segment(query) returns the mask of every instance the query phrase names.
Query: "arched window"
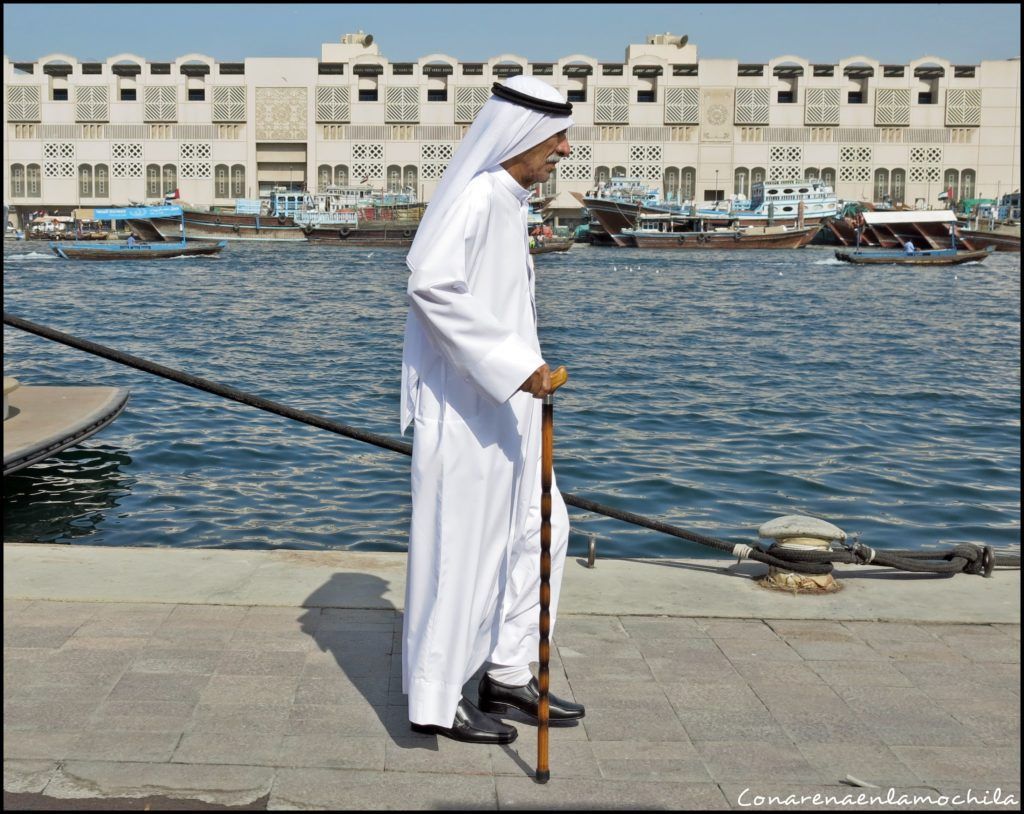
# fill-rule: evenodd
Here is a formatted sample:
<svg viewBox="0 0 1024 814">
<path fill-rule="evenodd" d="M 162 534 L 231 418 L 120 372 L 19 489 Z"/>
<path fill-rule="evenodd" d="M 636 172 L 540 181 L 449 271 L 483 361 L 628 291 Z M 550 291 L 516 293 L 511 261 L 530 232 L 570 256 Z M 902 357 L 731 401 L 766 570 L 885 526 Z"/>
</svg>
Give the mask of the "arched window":
<svg viewBox="0 0 1024 814">
<path fill-rule="evenodd" d="M 556 167 L 555 172 L 552 172 L 547 181 L 543 185 L 541 194 L 546 197 L 552 197 L 556 194 L 557 188 L 557 180 L 558 172 Z"/>
<path fill-rule="evenodd" d="M 406 165 L 404 168 L 404 176 L 403 180 L 405 189 L 411 194 L 417 194 L 418 184 L 418 173 L 416 165 Z"/>
<path fill-rule="evenodd" d="M 830 187 L 834 190 L 836 181 L 836 173 L 835 169 L 826 167 L 821 169 L 821 181 L 826 185 Z"/>
<path fill-rule="evenodd" d="M 40 165 L 36 164 L 31 164 L 27 166 L 27 197 L 37 198 L 41 197 L 41 176 Z"/>
<path fill-rule="evenodd" d="M 874 201 L 879 202 L 883 201 L 889 194 L 889 182 L 890 178 L 889 171 L 883 167 L 875 170 L 874 179 Z"/>
<path fill-rule="evenodd" d="M 766 176 L 766 172 L 764 168 L 758 167 L 754 167 L 751 171 L 751 188 L 758 183 L 764 183 Z"/>
<path fill-rule="evenodd" d="M 961 181 L 960 198 L 965 199 L 974 198 L 976 185 L 976 172 L 972 169 L 964 169 L 961 174 Z"/>
<path fill-rule="evenodd" d="M 107 165 L 103 164 L 99 164 L 95 166 L 95 197 L 100 198 L 109 198 L 109 171 Z"/>
<path fill-rule="evenodd" d="M 611 171 L 611 177 L 613 178 L 626 177 L 626 171 L 625 167 L 621 166 L 614 166 Z"/>
<path fill-rule="evenodd" d="M 818 168 L 812 167 L 806 167 L 804 174 L 804 180 L 818 180 L 820 177 Z"/>
<path fill-rule="evenodd" d="M 318 190 L 322 192 L 325 191 L 326 187 L 332 185 L 333 173 L 330 165 L 319 165 L 317 172 L 317 179 Z"/>
<path fill-rule="evenodd" d="M 687 200 L 694 201 L 696 193 L 696 170 L 692 167 L 686 167 L 681 170 L 681 175 L 680 194 L 681 200 Z"/>
<path fill-rule="evenodd" d="M 347 186 L 349 182 L 348 165 L 336 165 L 334 168 L 334 184 L 338 186 Z"/>
<path fill-rule="evenodd" d="M 146 172 L 146 195 L 150 198 L 157 198 L 161 197 L 160 181 L 161 171 L 160 166 L 156 164 L 148 164 Z"/>
<path fill-rule="evenodd" d="M 173 194 L 177 186 L 177 178 L 176 169 L 173 164 L 167 164 L 163 166 L 163 194 Z"/>
<path fill-rule="evenodd" d="M 906 171 L 903 169 L 894 169 L 891 174 L 890 183 L 890 193 L 891 197 L 894 202 L 904 202 L 905 198 L 906 182 Z"/>
<path fill-rule="evenodd" d="M 944 179 L 944 186 L 946 190 L 952 189 L 952 201 L 959 199 L 960 173 L 955 169 L 949 169 L 945 172 Z"/>
<path fill-rule="evenodd" d="M 738 195 L 749 197 L 749 181 L 750 175 L 748 169 L 743 167 L 737 167 L 734 173 L 734 193 Z"/>
<path fill-rule="evenodd" d="M 79 193 L 80 197 L 93 197 L 93 179 L 92 166 L 84 164 L 79 166 Z"/>
<path fill-rule="evenodd" d="M 402 181 L 402 171 L 400 166 L 396 165 L 389 165 L 387 171 L 388 190 L 394 193 L 398 193 L 401 191 Z"/>
<path fill-rule="evenodd" d="M 607 183 L 610 178 L 610 171 L 608 167 L 604 166 L 598 166 L 595 170 L 595 186 L 599 185 L 603 183 Z"/>
<path fill-rule="evenodd" d="M 224 164 L 218 164 L 215 168 L 215 197 L 220 198 L 227 198 L 229 194 L 229 175 L 228 166 Z"/>
<path fill-rule="evenodd" d="M 679 172 L 677 168 L 673 167 L 667 167 L 664 172 L 663 181 L 663 192 L 664 196 L 667 201 L 677 201 L 679 189 Z"/>
<path fill-rule="evenodd" d="M 13 164 L 11 167 L 11 193 L 12 197 L 21 197 L 25 196 L 25 167 L 20 164 Z"/>
<path fill-rule="evenodd" d="M 235 198 L 244 198 L 246 187 L 246 173 L 245 166 L 241 164 L 237 164 L 231 166 L 231 196 Z"/>
</svg>

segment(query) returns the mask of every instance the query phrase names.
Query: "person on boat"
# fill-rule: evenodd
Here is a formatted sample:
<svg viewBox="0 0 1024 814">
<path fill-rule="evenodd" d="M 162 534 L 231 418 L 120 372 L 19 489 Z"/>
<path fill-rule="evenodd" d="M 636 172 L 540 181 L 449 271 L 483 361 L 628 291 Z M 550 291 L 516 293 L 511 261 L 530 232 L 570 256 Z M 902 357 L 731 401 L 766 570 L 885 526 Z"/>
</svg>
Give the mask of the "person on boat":
<svg viewBox="0 0 1024 814">
<path fill-rule="evenodd" d="M 135 247 L 136 243 L 135 234 L 130 234 L 127 239 L 127 246 L 130 250 Z"/>
<path fill-rule="evenodd" d="M 403 634 L 403 692 L 408 693 L 408 714 L 413 730 L 476 743 L 510 743 L 518 731 L 485 713 L 514 709 L 537 718 L 538 687 L 529 667 L 539 644 L 541 398 L 551 392 L 550 370 L 541 353 L 537 332 L 533 267 L 525 239 L 531 186 L 546 182 L 559 160 L 568 156 L 572 106 L 554 89 L 535 77 L 517 76 L 495 84 L 435 191 L 407 258 L 409 307 L 404 340 L 401 399 L 401 431 L 414 424 L 411 476 L 412 510 Z M 568 540 L 568 514 L 556 484 L 551 489 L 550 615 L 554 624 Z M 552 724 L 584 717 L 584 707 L 549 695 Z M 488 669 L 478 688 L 479 707 L 463 695 L 463 685 L 484 665 Z"/>
<path fill-rule="evenodd" d="M 913 242 L 908 239 L 904 245 L 904 250 L 906 255 L 912 255 L 916 252 L 916 248 Z"/>
</svg>

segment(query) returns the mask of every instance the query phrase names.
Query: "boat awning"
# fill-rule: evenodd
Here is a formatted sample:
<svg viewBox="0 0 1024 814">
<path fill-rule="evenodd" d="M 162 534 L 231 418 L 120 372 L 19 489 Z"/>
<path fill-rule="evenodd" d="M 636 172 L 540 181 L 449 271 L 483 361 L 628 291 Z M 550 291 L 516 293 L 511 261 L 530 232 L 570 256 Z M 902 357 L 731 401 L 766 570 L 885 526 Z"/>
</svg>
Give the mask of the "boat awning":
<svg viewBox="0 0 1024 814">
<path fill-rule="evenodd" d="M 74 210 L 74 217 L 80 220 L 118 220 L 141 219 L 164 217 L 179 217 L 183 215 L 183 210 L 180 206 L 166 205 L 164 206 L 115 208 L 91 208 Z"/>
<path fill-rule="evenodd" d="M 553 199 L 546 204 L 543 211 L 554 210 L 580 210 L 584 208 L 582 204 L 571 194 L 563 190 L 556 195 Z"/>
<path fill-rule="evenodd" d="M 956 222 L 957 218 L 951 210 L 927 210 L 925 211 L 885 211 L 863 212 L 865 224 L 872 225 L 898 224 L 905 223 L 949 223 Z"/>
</svg>

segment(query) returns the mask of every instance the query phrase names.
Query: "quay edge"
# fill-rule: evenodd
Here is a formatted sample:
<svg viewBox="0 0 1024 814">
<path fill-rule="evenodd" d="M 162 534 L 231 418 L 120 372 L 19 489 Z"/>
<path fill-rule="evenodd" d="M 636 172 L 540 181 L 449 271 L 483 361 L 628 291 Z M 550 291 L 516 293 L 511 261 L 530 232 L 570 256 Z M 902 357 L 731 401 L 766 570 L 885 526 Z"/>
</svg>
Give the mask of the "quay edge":
<svg viewBox="0 0 1024 814">
<path fill-rule="evenodd" d="M 595 569 L 585 568 L 585 558 L 569 555 L 565 571 L 560 612 L 571 615 L 653 616 L 972 624 L 1020 624 L 1020 570 L 998 568 L 990 579 L 962 573 L 951 577 L 904 573 L 873 567 L 836 566 L 835 575 L 844 589 L 826 596 L 793 595 L 765 590 L 754 581 L 768 571 L 762 564 L 724 559 L 598 559 Z M 79 602 L 403 609 L 406 557 L 403 553 L 292 550 L 254 551 L 152 547 L 105 547 L 7 543 L 3 545 L 4 599 Z"/>
</svg>

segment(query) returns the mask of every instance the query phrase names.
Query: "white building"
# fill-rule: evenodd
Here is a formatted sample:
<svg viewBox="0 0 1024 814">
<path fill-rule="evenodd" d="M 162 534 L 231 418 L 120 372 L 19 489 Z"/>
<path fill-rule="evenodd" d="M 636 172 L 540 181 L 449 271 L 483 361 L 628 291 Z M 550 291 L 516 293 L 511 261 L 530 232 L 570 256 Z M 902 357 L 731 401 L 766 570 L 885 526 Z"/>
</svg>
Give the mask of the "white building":
<svg viewBox="0 0 1024 814">
<path fill-rule="evenodd" d="M 202 54 L 186 54 L 172 63 L 156 63 L 126 52 L 99 63 L 84 63 L 67 54 L 51 54 L 31 63 L 4 61 L 4 200 L 18 213 L 153 200 L 176 187 L 193 206 L 231 205 L 234 198 L 266 195 L 274 186 L 315 190 L 329 183 L 366 183 L 395 190 L 410 187 L 427 201 L 463 134 L 490 93 L 491 83 L 519 73 L 543 77 L 574 102 L 573 154 L 561 164 L 546 191 L 584 192 L 614 174 L 641 177 L 675 197 L 702 200 L 744 192 L 757 180 L 822 176 L 847 200 L 934 201 L 950 185 L 957 198 L 992 196 L 1020 188 L 1020 58 L 957 66 L 938 56 L 925 56 L 906 65 L 886 65 L 861 54 L 818 65 L 791 54 L 753 65 L 735 60 L 698 60 L 696 46 L 669 34 L 650 36 L 646 44 L 628 44 L 623 62 L 608 63 L 577 53 L 542 63 L 505 53 L 476 64 L 433 52 L 412 63 L 390 62 L 362 31 L 323 45 L 320 58 L 254 58 L 222 64 Z"/>
</svg>

